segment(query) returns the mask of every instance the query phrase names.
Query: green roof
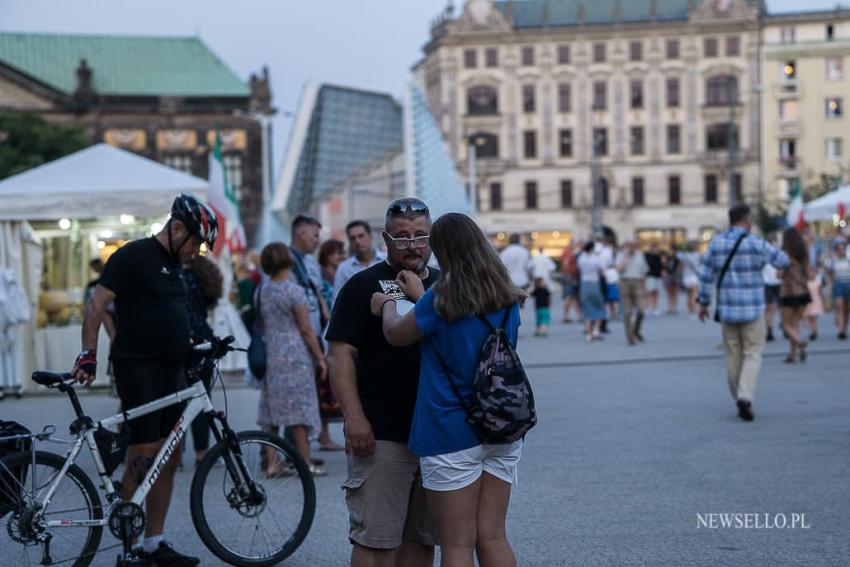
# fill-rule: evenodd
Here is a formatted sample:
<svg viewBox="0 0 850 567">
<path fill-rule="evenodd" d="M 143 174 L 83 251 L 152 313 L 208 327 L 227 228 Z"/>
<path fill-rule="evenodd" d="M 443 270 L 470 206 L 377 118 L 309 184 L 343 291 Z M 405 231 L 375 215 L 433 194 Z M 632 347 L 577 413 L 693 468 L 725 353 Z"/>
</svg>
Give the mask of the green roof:
<svg viewBox="0 0 850 567">
<path fill-rule="evenodd" d="M 655 21 L 687 21 L 689 14 L 690 0 L 517 0 L 513 1 L 503 0 L 495 3 L 496 7 L 509 19 L 513 14 L 513 27 L 518 28 L 531 28 L 549 26 L 605 25 L 617 22 L 632 23 Z M 763 0 L 746 0 L 752 5 L 763 6 Z M 578 17 L 583 10 L 583 18 Z"/>
<path fill-rule="evenodd" d="M 84 58 L 93 72 L 93 85 L 97 94 L 135 96 L 203 96 L 246 97 L 250 95 L 249 87 L 209 49 L 198 37 L 185 37 L 106 36 L 0 32 L 0 62 L 51 87 L 68 94 L 74 93 L 77 85 L 76 70 Z"/>
</svg>

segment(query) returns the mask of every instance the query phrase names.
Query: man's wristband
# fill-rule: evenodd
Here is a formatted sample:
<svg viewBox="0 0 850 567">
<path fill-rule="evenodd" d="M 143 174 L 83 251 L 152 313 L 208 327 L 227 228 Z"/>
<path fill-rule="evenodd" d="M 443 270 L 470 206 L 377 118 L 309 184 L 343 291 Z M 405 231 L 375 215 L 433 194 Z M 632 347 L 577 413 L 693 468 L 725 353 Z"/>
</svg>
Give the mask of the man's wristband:
<svg viewBox="0 0 850 567">
<path fill-rule="evenodd" d="M 380 310 L 382 314 L 383 312 L 384 308 L 387 303 L 391 302 L 396 303 L 396 299 L 390 298 L 385 300 L 384 300 L 381 305 L 381 309 Z"/>
</svg>

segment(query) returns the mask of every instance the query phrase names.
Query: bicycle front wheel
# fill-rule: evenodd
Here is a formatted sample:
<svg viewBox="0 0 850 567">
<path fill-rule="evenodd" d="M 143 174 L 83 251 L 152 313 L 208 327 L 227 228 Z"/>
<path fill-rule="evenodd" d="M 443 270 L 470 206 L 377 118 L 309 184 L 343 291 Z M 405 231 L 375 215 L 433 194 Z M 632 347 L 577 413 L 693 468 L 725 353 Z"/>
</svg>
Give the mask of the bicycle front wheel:
<svg viewBox="0 0 850 567">
<path fill-rule="evenodd" d="M 15 453 L 0 459 L 0 524 L 5 526 L 6 537 L 0 537 L 0 563 L 8 565 L 42 565 L 46 548 L 53 564 L 66 563 L 78 567 L 89 566 L 100 544 L 103 526 L 75 524 L 103 519 L 103 511 L 98 493 L 88 476 L 76 465 L 72 464 L 60 481 L 50 502 L 45 508 L 43 499 L 48 489 L 61 472 L 65 459 L 57 454 L 37 451 L 33 466 L 33 454 L 29 452 Z M 48 527 L 47 522 L 62 522 L 66 525 Z"/>
<path fill-rule="evenodd" d="M 312 524 L 316 504 L 315 485 L 307 464 L 290 444 L 279 437 L 258 431 L 237 433 L 238 451 L 234 451 L 226 438 L 210 450 L 199 465 L 193 479 L 190 500 L 193 522 L 201 539 L 210 551 L 226 563 L 239 566 L 266 566 L 278 563 L 293 553 L 304 540 Z"/>
</svg>

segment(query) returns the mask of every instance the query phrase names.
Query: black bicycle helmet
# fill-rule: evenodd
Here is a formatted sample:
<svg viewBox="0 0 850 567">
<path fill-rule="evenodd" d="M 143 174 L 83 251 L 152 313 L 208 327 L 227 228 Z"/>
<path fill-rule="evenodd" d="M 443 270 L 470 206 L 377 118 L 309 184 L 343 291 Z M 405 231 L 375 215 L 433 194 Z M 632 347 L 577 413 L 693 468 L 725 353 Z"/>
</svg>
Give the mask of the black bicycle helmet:
<svg viewBox="0 0 850 567">
<path fill-rule="evenodd" d="M 191 235 L 196 236 L 206 243 L 210 249 L 214 248 L 218 230 L 218 222 L 213 209 L 191 194 L 182 193 L 174 200 L 171 211 L 171 216 L 184 224 Z"/>
</svg>

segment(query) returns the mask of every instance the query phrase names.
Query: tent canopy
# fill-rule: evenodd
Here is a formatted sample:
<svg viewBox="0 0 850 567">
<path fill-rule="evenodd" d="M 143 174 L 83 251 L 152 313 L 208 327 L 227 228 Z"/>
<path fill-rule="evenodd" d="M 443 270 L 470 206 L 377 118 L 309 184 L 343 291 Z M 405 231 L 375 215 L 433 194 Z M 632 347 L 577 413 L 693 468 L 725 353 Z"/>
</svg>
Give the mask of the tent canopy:
<svg viewBox="0 0 850 567">
<path fill-rule="evenodd" d="M 817 221 L 832 220 L 838 211 L 838 204 L 843 203 L 849 213 L 850 211 L 850 185 L 843 185 L 833 191 L 814 200 L 806 204 L 804 208 L 805 212 L 805 217 L 807 221 Z"/>
<path fill-rule="evenodd" d="M 55 220 L 61 218 L 88 219 L 125 214 L 153 217 L 167 214 L 175 196 L 182 192 L 190 192 L 206 198 L 208 182 L 136 154 L 104 144 L 98 144 L 67 156 L 0 181 L 0 220 Z"/>
</svg>

